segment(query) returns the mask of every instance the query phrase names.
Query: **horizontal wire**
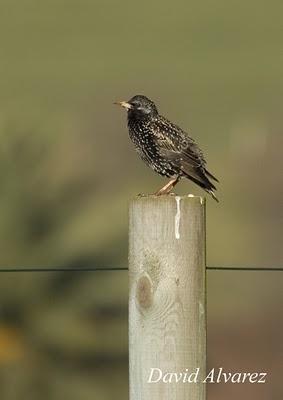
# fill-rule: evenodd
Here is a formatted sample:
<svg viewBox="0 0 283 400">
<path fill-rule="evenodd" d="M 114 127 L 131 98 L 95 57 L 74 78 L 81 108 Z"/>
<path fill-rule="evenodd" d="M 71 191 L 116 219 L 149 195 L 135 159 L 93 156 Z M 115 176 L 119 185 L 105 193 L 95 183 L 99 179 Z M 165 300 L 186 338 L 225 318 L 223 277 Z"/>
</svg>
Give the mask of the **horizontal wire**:
<svg viewBox="0 0 283 400">
<path fill-rule="evenodd" d="M 218 270 L 239 271 L 283 271 L 283 267 L 262 267 L 219 267 L 213 266 L 209 267 L 209 266 L 205 268 L 208 270 Z"/>
<path fill-rule="evenodd" d="M 126 267 L 92 267 L 94 268 L 88 267 L 84 267 L 80 268 L 78 267 L 70 268 L 64 267 L 66 268 L 58 267 L 50 267 L 37 268 L 16 267 L 12 268 L 0 268 L 0 273 L 4 273 L 33 272 L 90 272 L 101 271 L 99 272 L 108 271 L 125 271 L 129 269 Z M 256 267 L 227 267 L 207 266 L 206 269 L 209 270 L 213 270 L 222 271 L 220 270 L 229 271 L 283 271 L 283 267 L 262 267 L 264 268 Z"/>
<path fill-rule="evenodd" d="M 89 267 L 85 267 L 79 268 L 80 267 L 72 268 L 64 268 L 60 267 L 56 268 L 57 267 L 45 268 L 47 267 L 39 268 L 23 268 L 17 267 L 15 268 L 0 268 L 0 273 L 13 272 L 84 272 L 105 271 L 115 271 L 128 270 L 128 268 L 124 267 L 104 267 L 106 268 L 100 267 L 93 268 Z"/>
</svg>

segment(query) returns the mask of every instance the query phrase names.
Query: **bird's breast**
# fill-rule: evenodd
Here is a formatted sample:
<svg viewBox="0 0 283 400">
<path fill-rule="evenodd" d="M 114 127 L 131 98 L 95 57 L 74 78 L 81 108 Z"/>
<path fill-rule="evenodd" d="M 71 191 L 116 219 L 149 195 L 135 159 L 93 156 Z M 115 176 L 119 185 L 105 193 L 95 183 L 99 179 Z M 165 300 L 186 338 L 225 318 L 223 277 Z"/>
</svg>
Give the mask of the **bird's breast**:
<svg viewBox="0 0 283 400">
<path fill-rule="evenodd" d="M 160 149 L 156 140 L 157 140 L 156 130 L 154 130 L 154 126 L 150 123 L 133 121 L 129 120 L 128 122 L 129 132 L 130 137 L 134 144 L 136 150 L 144 161 L 154 170 L 161 175 L 170 176 L 177 174 L 177 171 L 174 169 L 169 160 L 168 160 L 160 153 Z"/>
<path fill-rule="evenodd" d="M 128 124 L 129 130 L 129 134 L 132 141 L 134 142 L 135 146 L 142 147 L 152 147 L 154 144 L 152 134 L 151 132 L 149 123 L 138 121 L 133 120 L 129 120 Z"/>
</svg>

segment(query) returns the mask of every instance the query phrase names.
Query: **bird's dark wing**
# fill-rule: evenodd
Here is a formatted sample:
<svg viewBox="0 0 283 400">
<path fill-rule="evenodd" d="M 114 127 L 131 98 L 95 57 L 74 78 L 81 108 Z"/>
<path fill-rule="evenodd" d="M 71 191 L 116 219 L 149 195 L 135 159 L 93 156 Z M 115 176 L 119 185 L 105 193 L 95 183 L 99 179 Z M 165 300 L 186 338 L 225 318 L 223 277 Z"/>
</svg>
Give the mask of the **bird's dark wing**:
<svg viewBox="0 0 283 400">
<path fill-rule="evenodd" d="M 206 163 L 203 154 L 195 142 L 189 135 L 176 125 L 167 120 L 166 118 L 160 116 L 157 120 L 152 122 L 154 126 L 152 130 L 161 155 L 170 161 L 174 165 L 178 166 L 181 170 L 183 174 L 191 179 L 200 186 L 208 190 L 216 190 L 215 186 L 209 181 L 208 177 L 209 177 L 217 181 L 217 179 L 205 169 Z"/>
<path fill-rule="evenodd" d="M 163 117 L 159 116 L 158 120 L 154 122 L 153 130 L 155 137 L 155 139 L 162 154 L 163 155 L 173 161 L 180 162 L 180 160 L 185 167 L 185 164 L 189 164 L 194 167 L 204 167 L 206 163 L 202 151 L 198 147 L 194 140 L 185 132 L 180 128 Z"/>
</svg>

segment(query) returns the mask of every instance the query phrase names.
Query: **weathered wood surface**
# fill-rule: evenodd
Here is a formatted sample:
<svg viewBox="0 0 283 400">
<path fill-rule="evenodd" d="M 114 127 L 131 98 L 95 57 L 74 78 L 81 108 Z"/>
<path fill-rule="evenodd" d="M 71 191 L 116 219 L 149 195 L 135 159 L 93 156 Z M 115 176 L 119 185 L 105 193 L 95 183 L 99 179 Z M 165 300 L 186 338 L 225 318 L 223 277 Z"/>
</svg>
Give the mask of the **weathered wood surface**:
<svg viewBox="0 0 283 400">
<path fill-rule="evenodd" d="M 154 196 L 138 197 L 130 203 L 129 226 L 129 274 L 130 282 L 129 305 L 129 334 L 130 400 L 205 400 L 205 385 L 201 382 L 206 373 L 206 295 L 205 272 L 205 203 L 203 198 L 186 196 L 179 197 L 171 195 L 158 197 Z M 162 380 L 156 383 L 148 383 L 153 368 L 159 368 L 163 374 L 170 372 L 176 373 L 195 372 L 199 368 L 198 383 L 177 382 L 173 375 L 170 383 L 164 383 Z M 156 381 L 160 373 L 155 369 L 151 379 Z M 171 377 L 167 375 L 167 380 Z"/>
</svg>

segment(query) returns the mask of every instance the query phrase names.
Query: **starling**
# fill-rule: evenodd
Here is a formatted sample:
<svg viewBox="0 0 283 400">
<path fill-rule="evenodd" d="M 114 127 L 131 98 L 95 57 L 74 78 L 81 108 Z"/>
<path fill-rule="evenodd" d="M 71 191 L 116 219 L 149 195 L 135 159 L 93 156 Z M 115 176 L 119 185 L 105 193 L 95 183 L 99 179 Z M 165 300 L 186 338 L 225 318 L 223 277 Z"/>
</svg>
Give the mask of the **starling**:
<svg viewBox="0 0 283 400">
<path fill-rule="evenodd" d="M 129 135 L 137 151 L 145 162 L 149 166 L 160 175 L 170 178 L 169 182 L 154 194 L 159 195 L 168 194 L 182 177 L 188 178 L 207 192 L 218 202 L 214 192 L 216 188 L 210 180 L 218 181 L 206 168 L 206 162 L 202 152 L 199 148 L 194 140 L 182 129 L 159 114 L 156 105 L 148 98 L 142 95 L 136 95 L 128 101 L 115 102 L 127 110 Z"/>
</svg>

